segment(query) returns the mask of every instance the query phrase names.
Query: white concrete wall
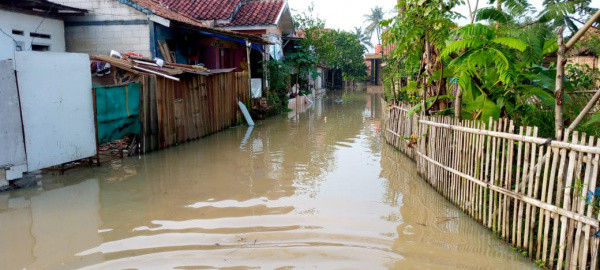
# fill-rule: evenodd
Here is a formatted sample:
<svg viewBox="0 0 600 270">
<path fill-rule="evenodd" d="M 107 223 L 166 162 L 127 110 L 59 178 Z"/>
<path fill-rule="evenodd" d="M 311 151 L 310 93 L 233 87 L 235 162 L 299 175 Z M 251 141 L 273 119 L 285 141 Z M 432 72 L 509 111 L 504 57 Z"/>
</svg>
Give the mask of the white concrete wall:
<svg viewBox="0 0 600 270">
<path fill-rule="evenodd" d="M 53 0 L 53 2 L 73 7 L 85 9 L 90 12 L 84 16 L 75 16 L 68 19 L 68 21 L 91 21 L 114 20 L 143 20 L 147 19 L 147 16 L 129 5 L 123 4 L 116 0 Z"/>
<path fill-rule="evenodd" d="M 130 51 L 142 54 L 147 57 L 151 57 L 150 44 L 150 29 L 149 24 L 137 24 L 135 25 L 103 25 L 73 26 L 69 25 L 65 28 L 66 34 L 66 43 L 67 51 L 94 54 L 109 54 L 111 50 L 116 50 L 122 52 L 128 52 Z M 127 5 L 121 3 L 116 0 L 56 0 L 55 2 L 78 8 L 88 9 L 89 13 L 84 16 L 69 17 L 65 20 L 72 23 L 81 22 L 89 22 L 149 20 L 147 15 Z"/>
<path fill-rule="evenodd" d="M 14 59 L 15 43 L 13 39 L 20 43 L 23 50 L 30 50 L 32 44 L 49 45 L 49 51 L 60 52 L 64 52 L 66 48 L 65 41 L 64 24 L 62 20 L 50 18 L 42 19 L 44 17 L 8 11 L 4 10 L 0 10 L 0 28 L 4 32 L 12 37 L 12 39 L 1 33 L 0 34 L 0 60 L 10 59 Z M 50 39 L 42 38 L 34 38 L 30 37 L 30 32 L 35 32 L 39 24 L 37 33 L 51 35 Z M 23 31 L 23 35 L 18 35 L 12 34 L 13 29 Z"/>
<path fill-rule="evenodd" d="M 322 68 L 318 67 L 316 69 L 318 73 L 320 73 L 318 77 L 317 78 L 313 80 L 312 75 L 312 73 L 309 77 L 309 83 L 313 85 L 314 85 L 315 90 L 319 90 L 319 89 L 323 88 L 322 82 L 323 72 L 324 72 Z"/>
<path fill-rule="evenodd" d="M 23 132 L 20 111 L 20 107 L 15 75 L 13 67 L 13 62 L 10 60 L 0 60 L 0 170 L 4 170 L 0 174 L 0 187 L 9 183 L 5 180 L 17 179 L 22 177 L 22 173 L 27 170 L 26 165 L 25 147 L 23 139 Z"/>
<path fill-rule="evenodd" d="M 24 138 L 27 151 L 27 162 L 28 170 L 32 171 L 96 155 L 93 103 L 89 56 L 84 54 L 43 52 L 16 52 L 16 59 L 17 78 L 19 89 L 24 130 Z"/>
</svg>

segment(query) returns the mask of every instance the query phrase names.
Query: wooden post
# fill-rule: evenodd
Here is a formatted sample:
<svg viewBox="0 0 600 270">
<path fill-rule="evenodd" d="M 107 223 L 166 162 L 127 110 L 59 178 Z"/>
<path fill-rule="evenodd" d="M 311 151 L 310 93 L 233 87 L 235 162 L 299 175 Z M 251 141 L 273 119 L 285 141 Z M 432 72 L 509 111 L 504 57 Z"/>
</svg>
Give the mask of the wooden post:
<svg viewBox="0 0 600 270">
<path fill-rule="evenodd" d="M 263 61 L 262 65 L 263 69 L 263 76 L 262 87 L 263 91 L 268 91 L 268 74 L 267 63 L 269 56 L 267 52 L 265 51 L 261 54 L 263 54 Z"/>
<path fill-rule="evenodd" d="M 563 92 L 564 88 L 563 83 L 564 71 L 564 67 L 566 60 L 564 57 L 566 53 L 583 35 L 591 26 L 595 22 L 600 19 L 600 9 L 572 36 L 565 46 L 563 38 L 563 29 L 561 26 L 558 31 L 558 39 L 557 64 L 556 84 L 555 91 L 555 131 L 558 137 L 558 130 L 562 130 L 564 126 L 563 105 L 562 107 L 563 99 Z M 560 140 L 562 138 L 556 137 Z"/>
<path fill-rule="evenodd" d="M 246 41 L 246 51 L 247 55 L 248 77 L 248 84 L 249 90 L 250 100 L 252 99 L 252 95 L 251 72 L 251 63 L 250 59 L 251 53 L 251 49 L 252 43 L 247 40 Z"/>
<path fill-rule="evenodd" d="M 93 110 L 94 124 L 95 134 L 96 153 L 95 157 L 97 162 L 97 166 L 101 166 L 100 159 L 100 153 L 98 134 L 98 127 L 97 114 L 97 110 L 96 93 L 97 89 L 94 87 L 93 89 L 92 87 L 93 105 Z"/>
</svg>

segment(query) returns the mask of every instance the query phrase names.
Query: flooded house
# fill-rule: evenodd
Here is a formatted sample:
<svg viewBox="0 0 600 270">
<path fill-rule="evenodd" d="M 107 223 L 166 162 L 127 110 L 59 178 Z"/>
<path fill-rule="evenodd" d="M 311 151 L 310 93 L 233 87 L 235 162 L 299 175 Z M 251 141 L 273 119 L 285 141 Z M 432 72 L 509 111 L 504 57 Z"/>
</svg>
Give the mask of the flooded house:
<svg viewBox="0 0 600 270">
<path fill-rule="evenodd" d="M 0 1 L 0 82 L 0 114 L 2 118 L 0 122 L 0 188 L 7 186 L 9 180 L 21 178 L 23 173 L 35 171 L 79 159 L 90 157 L 96 154 L 93 119 L 90 75 L 88 71 L 90 62 L 86 54 L 65 53 L 64 17 L 69 16 L 82 16 L 86 10 L 44 0 L 34 1 Z"/>
</svg>

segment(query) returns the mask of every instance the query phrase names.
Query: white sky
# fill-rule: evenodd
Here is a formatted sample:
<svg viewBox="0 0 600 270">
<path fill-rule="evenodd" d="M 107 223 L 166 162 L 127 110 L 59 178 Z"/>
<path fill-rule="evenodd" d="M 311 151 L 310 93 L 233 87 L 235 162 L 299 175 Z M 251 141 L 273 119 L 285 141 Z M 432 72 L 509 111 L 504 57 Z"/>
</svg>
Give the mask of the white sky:
<svg viewBox="0 0 600 270">
<path fill-rule="evenodd" d="M 315 8 L 315 14 L 326 21 L 326 27 L 335 29 L 339 29 L 353 31 L 354 27 L 364 27 L 366 25 L 364 15 L 370 13 L 371 8 L 377 6 L 381 6 L 386 13 L 386 18 L 392 17 L 397 0 L 370 0 L 366 1 L 362 0 L 288 0 L 289 5 L 292 10 L 292 14 L 298 13 L 304 11 L 313 1 Z M 468 17 L 468 7 L 465 5 L 456 8 L 456 11 L 462 14 L 463 16 Z M 543 0 L 530 0 L 530 2 L 537 10 L 541 10 Z M 592 6 L 596 7 L 600 7 L 600 1 L 592 1 Z M 480 8 L 486 6 L 487 0 L 480 0 Z M 372 40 L 373 45 L 377 44 L 377 39 L 374 33 Z M 459 24 L 465 24 L 467 20 L 459 21 Z M 475 3 L 475 0 L 470 1 Z"/>
</svg>

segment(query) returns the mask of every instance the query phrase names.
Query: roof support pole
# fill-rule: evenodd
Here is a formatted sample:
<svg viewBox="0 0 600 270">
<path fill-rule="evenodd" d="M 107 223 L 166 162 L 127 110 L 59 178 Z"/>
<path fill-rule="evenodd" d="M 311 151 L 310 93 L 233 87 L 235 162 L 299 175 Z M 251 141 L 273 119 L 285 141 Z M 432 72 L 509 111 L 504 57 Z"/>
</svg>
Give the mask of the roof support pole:
<svg viewBox="0 0 600 270">
<path fill-rule="evenodd" d="M 250 42 L 246 39 L 246 52 L 247 54 L 248 78 L 249 96 L 251 101 L 252 99 L 252 87 L 251 78 L 252 80 L 251 71 L 251 63 L 250 59 L 251 53 L 251 49 L 252 43 Z"/>
<path fill-rule="evenodd" d="M 266 45 L 265 47 L 265 49 L 263 52 L 263 61 L 262 65 L 263 69 L 263 81 L 262 85 L 263 91 L 268 91 L 269 86 L 268 77 L 268 67 L 267 63 L 269 60 L 269 55 L 266 49 Z M 268 100 L 268 96 L 267 94 L 267 98 Z"/>
</svg>

